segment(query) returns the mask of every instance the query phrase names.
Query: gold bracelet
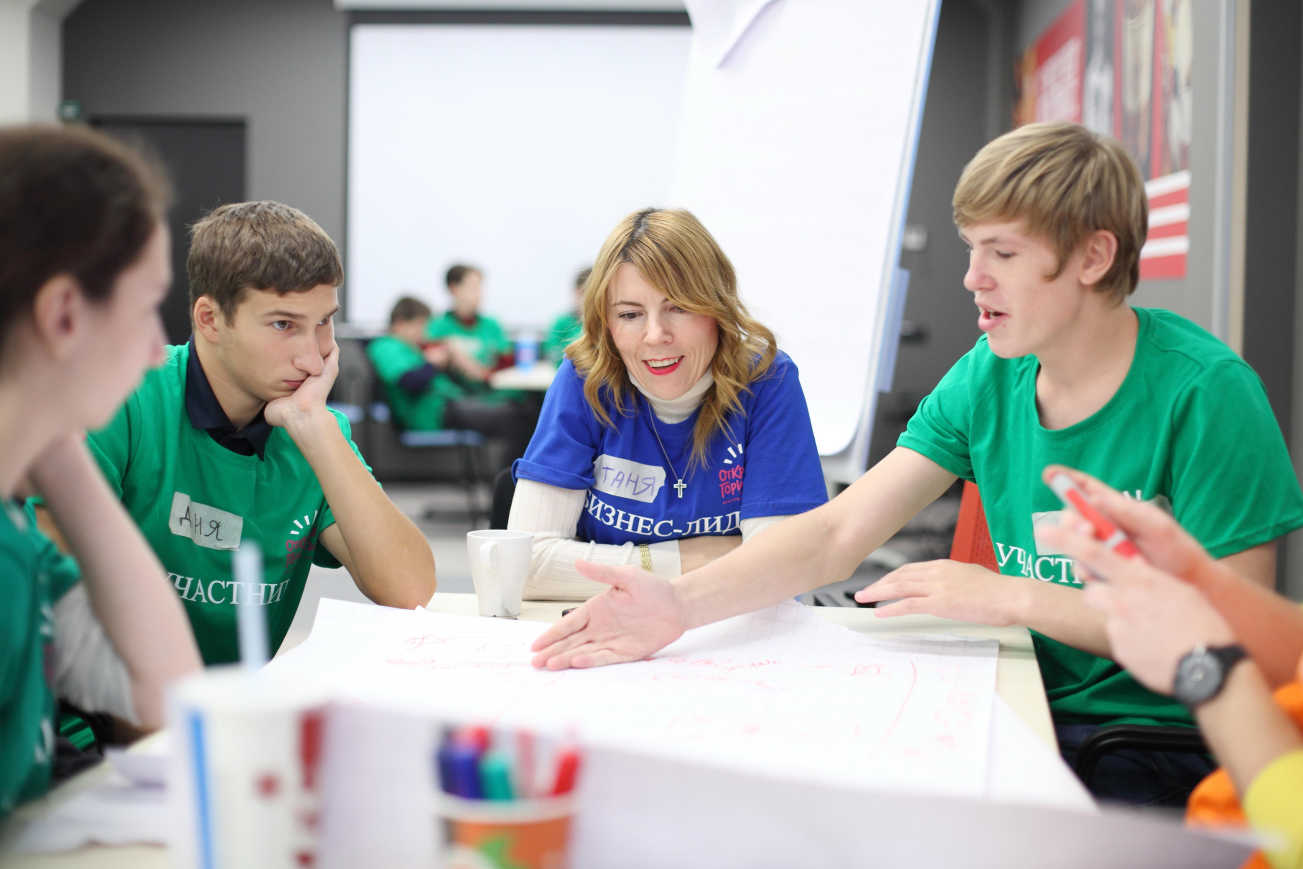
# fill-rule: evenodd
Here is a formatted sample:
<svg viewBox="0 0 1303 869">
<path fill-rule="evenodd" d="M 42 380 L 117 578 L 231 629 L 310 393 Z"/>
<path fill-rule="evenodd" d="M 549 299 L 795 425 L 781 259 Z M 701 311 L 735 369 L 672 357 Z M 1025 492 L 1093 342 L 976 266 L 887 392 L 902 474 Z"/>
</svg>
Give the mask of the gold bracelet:
<svg viewBox="0 0 1303 869">
<path fill-rule="evenodd" d="M 652 573 L 652 560 L 650 550 L 648 544 L 643 543 L 637 545 L 640 557 L 642 569 Z"/>
</svg>

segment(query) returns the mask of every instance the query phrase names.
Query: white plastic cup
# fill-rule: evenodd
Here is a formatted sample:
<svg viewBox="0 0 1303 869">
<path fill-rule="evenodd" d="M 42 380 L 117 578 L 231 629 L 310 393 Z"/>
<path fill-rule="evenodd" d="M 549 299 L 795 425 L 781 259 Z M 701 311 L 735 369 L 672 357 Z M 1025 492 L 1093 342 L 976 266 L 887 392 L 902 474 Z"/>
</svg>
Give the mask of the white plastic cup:
<svg viewBox="0 0 1303 869">
<path fill-rule="evenodd" d="M 210 869 L 287 869 L 315 863 L 318 847 L 319 785 L 326 707 L 320 695 L 294 691 L 247 674 L 242 668 L 213 668 L 179 682 L 171 691 L 169 712 L 172 737 L 172 757 L 168 792 L 175 819 L 172 853 L 174 865 Z"/>
<path fill-rule="evenodd" d="M 477 595 L 479 614 L 484 616 L 519 618 L 524 586 L 529 571 L 533 536 L 526 532 L 497 529 L 470 531 L 467 536 L 467 547 L 473 584 Z"/>
</svg>

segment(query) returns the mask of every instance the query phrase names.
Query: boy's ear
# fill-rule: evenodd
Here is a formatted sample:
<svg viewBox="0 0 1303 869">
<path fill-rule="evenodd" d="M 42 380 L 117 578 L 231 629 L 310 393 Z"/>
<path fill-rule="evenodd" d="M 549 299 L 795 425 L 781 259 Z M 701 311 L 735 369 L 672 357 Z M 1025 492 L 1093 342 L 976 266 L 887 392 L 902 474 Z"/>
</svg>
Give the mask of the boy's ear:
<svg viewBox="0 0 1303 869">
<path fill-rule="evenodd" d="M 1107 230 L 1096 230 L 1087 237 L 1082 246 L 1082 260 L 1080 270 L 1080 279 L 1082 284 L 1088 286 L 1097 285 L 1111 269 L 1117 255 L 1118 243 L 1115 235 Z"/>
<path fill-rule="evenodd" d="M 67 273 L 60 273 L 49 278 L 38 291 L 34 299 L 32 309 L 32 321 L 37 340 L 48 348 L 53 357 L 60 360 L 69 358 L 82 338 L 86 323 L 87 307 L 89 303 L 76 279 Z"/>
<path fill-rule="evenodd" d="M 226 326 L 226 319 L 218 304 L 211 296 L 201 295 L 194 301 L 192 309 L 192 318 L 195 332 L 210 342 L 217 342 L 221 327 Z"/>
</svg>

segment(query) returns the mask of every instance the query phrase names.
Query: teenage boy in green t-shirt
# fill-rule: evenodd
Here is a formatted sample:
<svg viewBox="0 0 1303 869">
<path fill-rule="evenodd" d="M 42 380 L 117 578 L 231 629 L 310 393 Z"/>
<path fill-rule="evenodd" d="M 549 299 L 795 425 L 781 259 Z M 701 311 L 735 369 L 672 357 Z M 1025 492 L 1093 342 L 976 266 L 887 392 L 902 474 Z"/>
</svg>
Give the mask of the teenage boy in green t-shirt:
<svg viewBox="0 0 1303 869">
<path fill-rule="evenodd" d="M 482 298 L 483 274 L 479 269 L 469 265 L 457 264 L 450 267 L 445 274 L 445 283 L 452 305 L 443 315 L 429 320 L 427 336 L 431 341 L 445 342 L 460 351 L 451 369 L 452 376 L 469 394 L 490 402 L 522 403 L 526 397 L 518 391 L 494 389 L 488 380 L 493 373 L 514 364 L 515 356 L 512 344 L 501 324 L 479 310 Z M 526 413 L 531 422 L 537 414 L 537 409 Z"/>
<path fill-rule="evenodd" d="M 1167 698 L 1148 692 L 1112 661 L 1101 615 L 1084 604 L 1069 558 L 1036 546 L 1033 524 L 1062 505 L 1038 477 L 1048 462 L 1078 467 L 1136 498 L 1162 503 L 1206 548 L 1238 572 L 1266 586 L 1274 582 L 1277 540 L 1303 523 L 1303 497 L 1259 378 L 1229 348 L 1193 324 L 1165 311 L 1131 308 L 1125 299 L 1137 287 L 1139 255 L 1147 229 L 1146 198 L 1137 168 L 1117 143 L 1072 124 L 1030 124 L 991 141 L 966 166 L 953 196 L 955 222 L 971 256 L 964 283 L 977 306 L 982 337 L 926 398 L 893 451 L 829 504 L 784 522 L 726 556 L 670 582 L 630 568 L 586 567 L 585 574 L 613 586 L 539 637 L 535 665 L 553 668 L 594 666 L 646 657 L 692 627 L 771 604 L 849 575 L 864 557 L 961 477 L 979 485 L 1001 573 L 947 560 L 906 565 L 856 594 L 862 604 L 896 600 L 876 611 L 883 616 L 920 612 L 972 622 L 1031 627 L 1062 751 L 1068 760 L 1085 736 L 1104 724 L 1125 720 L 1189 724 L 1188 714 Z M 1207 767 L 1196 764 L 1169 771 L 1165 762 L 1137 751 L 1096 795 L 1136 802 L 1179 803 Z"/>
<path fill-rule="evenodd" d="M 236 607 L 248 602 L 264 609 L 271 649 L 278 647 L 294 617 L 311 564 L 347 568 L 363 594 L 384 606 L 411 607 L 428 602 L 435 589 L 435 563 L 427 540 L 381 491 L 351 440 L 348 422 L 324 403 L 338 372 L 338 349 L 332 334 L 343 270 L 334 243 L 316 223 L 294 208 L 272 201 L 222 205 L 193 226 L 188 262 L 193 334 L 188 344 L 168 347 L 163 365 L 152 371 L 106 427 L 91 434 L 88 443 L 103 472 L 163 564 L 185 606 L 206 664 L 237 660 Z M 244 542 L 258 543 L 265 563 L 261 582 L 235 579 L 231 555 Z"/>
<path fill-rule="evenodd" d="M 490 391 L 487 377 L 495 371 L 513 364 L 514 356 L 511 344 L 501 324 L 495 319 L 480 312 L 483 278 L 482 271 L 472 266 L 457 264 L 450 267 L 445 274 L 445 283 L 451 302 L 450 308 L 442 315 L 429 321 L 427 336 L 431 341 L 445 341 L 455 344 L 475 362 L 473 366 L 460 367 L 457 372 L 462 381 L 472 392 L 481 393 Z"/>
<path fill-rule="evenodd" d="M 451 379 L 449 371 L 459 350 L 446 342 L 431 342 L 425 337 L 432 311 L 427 304 L 416 298 L 402 296 L 391 309 L 388 332 L 369 341 L 365 350 L 384 388 L 386 400 L 397 424 L 403 429 L 432 430 L 444 427 L 445 408 L 450 401 L 464 397 L 467 393 Z"/>
</svg>

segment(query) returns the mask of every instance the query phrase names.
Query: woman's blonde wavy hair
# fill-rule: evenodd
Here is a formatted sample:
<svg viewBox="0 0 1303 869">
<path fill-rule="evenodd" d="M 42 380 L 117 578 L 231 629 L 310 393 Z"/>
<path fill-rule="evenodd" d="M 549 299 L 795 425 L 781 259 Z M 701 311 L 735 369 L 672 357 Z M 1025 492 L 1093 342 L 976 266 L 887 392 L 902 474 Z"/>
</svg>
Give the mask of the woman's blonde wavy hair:
<svg viewBox="0 0 1303 869">
<path fill-rule="evenodd" d="M 693 435 L 693 449 L 688 465 L 705 467 L 707 445 L 716 432 L 725 430 L 727 414 L 742 412 L 740 396 L 771 367 L 778 350 L 773 332 L 752 318 L 738 296 L 735 270 L 713 237 L 692 213 L 685 210 L 643 209 L 624 218 L 603 243 L 584 288 L 582 308 L 583 333 L 566 348 L 566 353 L 585 380 L 584 395 L 595 416 L 606 426 L 615 426 L 602 401 L 608 397 L 622 417 L 636 412 L 636 391 L 609 330 L 609 290 L 618 267 L 626 262 L 634 266 L 646 281 L 683 310 L 712 317 L 718 328 L 718 344 L 711 366 L 714 382 L 703 398 Z"/>
</svg>

